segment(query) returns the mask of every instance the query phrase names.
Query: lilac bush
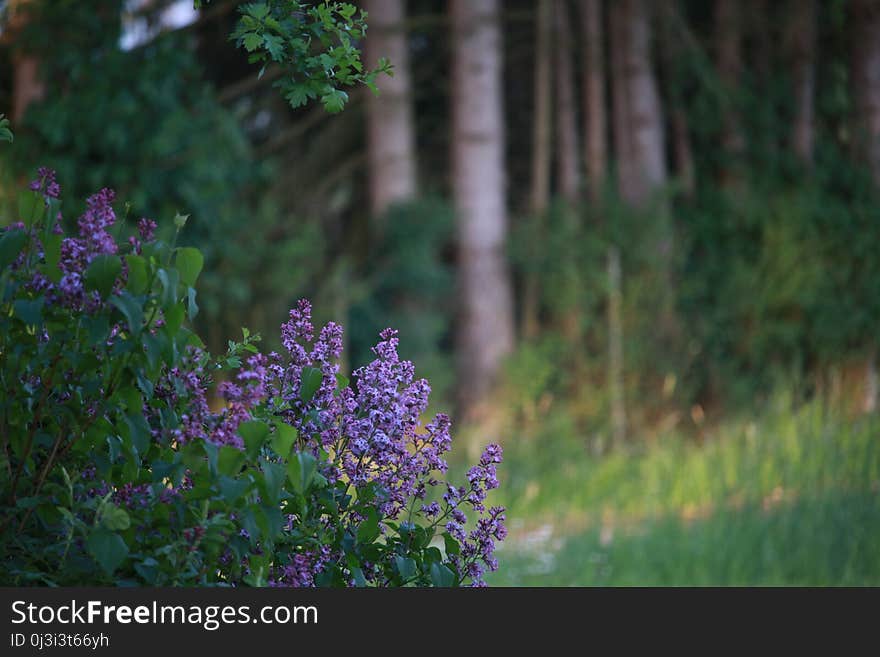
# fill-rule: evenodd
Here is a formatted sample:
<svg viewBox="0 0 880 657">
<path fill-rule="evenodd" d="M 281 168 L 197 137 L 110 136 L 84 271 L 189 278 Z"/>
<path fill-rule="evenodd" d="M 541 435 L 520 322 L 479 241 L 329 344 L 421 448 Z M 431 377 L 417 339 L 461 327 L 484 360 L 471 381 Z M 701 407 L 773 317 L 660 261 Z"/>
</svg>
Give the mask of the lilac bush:
<svg viewBox="0 0 880 657">
<path fill-rule="evenodd" d="M 315 331 L 309 301 L 299 300 L 280 330 L 283 353 L 261 353 L 249 331 L 223 355 L 212 356 L 188 326 L 198 309 L 195 286 L 203 261 L 198 251 L 155 239 L 156 222 L 142 217 L 126 239 L 113 209 L 114 193 L 105 188 L 88 199 L 73 236 L 63 235 L 59 187 L 53 171 L 42 169 L 20 201 L 18 219 L 0 234 L 2 309 L 0 320 L 2 447 L 0 451 L 0 579 L 1 583 L 304 586 L 482 586 L 486 571 L 498 568 L 494 546 L 506 536 L 504 510 L 487 504 L 487 495 L 497 486 L 501 447 L 489 444 L 461 487 L 446 481 L 451 422 L 441 413 L 424 423 L 431 387 L 399 353 L 397 332 L 386 328 L 373 350 L 375 358 L 345 378 L 340 369 L 343 328 L 332 322 Z"/>
</svg>

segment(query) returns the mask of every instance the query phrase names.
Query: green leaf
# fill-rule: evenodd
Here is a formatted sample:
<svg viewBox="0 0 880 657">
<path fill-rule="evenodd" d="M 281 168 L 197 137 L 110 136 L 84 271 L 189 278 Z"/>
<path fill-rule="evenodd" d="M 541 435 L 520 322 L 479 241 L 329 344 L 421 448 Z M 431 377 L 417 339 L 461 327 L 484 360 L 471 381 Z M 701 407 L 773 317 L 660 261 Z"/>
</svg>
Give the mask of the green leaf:
<svg viewBox="0 0 880 657">
<path fill-rule="evenodd" d="M 281 61 L 283 57 L 284 53 L 283 41 L 281 37 L 269 34 L 265 34 L 263 37 L 264 46 L 274 61 Z"/>
<path fill-rule="evenodd" d="M 21 193 L 18 199 L 19 218 L 27 227 L 31 227 L 41 214 L 45 206 L 41 195 L 35 192 L 29 190 Z"/>
<path fill-rule="evenodd" d="M 396 566 L 399 573 L 404 580 L 408 580 L 414 577 L 416 573 L 416 563 L 414 559 L 406 557 L 396 556 L 395 559 Z"/>
<path fill-rule="evenodd" d="M 264 501 L 273 504 L 278 503 L 285 479 L 285 469 L 282 464 L 263 461 L 262 466 L 264 489 L 261 491 L 264 495 Z"/>
<path fill-rule="evenodd" d="M 84 280 L 86 289 L 93 290 L 97 290 L 101 297 L 104 298 L 112 291 L 114 284 L 121 271 L 121 262 L 117 255 L 102 254 L 95 257 L 88 267 L 85 273 Z"/>
<path fill-rule="evenodd" d="M 59 267 L 61 251 L 62 235 L 51 234 L 42 240 L 44 249 L 45 271 L 47 277 L 52 282 L 56 284 L 60 282 L 62 274 Z"/>
<path fill-rule="evenodd" d="M 269 435 L 269 427 L 264 422 L 256 420 L 249 420 L 241 423 L 238 428 L 238 432 L 244 440 L 247 456 L 252 459 L 256 457 L 265 443 Z"/>
<path fill-rule="evenodd" d="M 303 403 L 309 403 L 321 385 L 323 378 L 323 374 L 320 369 L 309 367 L 302 369 L 301 377 L 300 398 Z"/>
<path fill-rule="evenodd" d="M 4 269 L 14 262 L 21 252 L 27 241 L 27 233 L 23 230 L 18 229 L 5 231 L 0 239 L 0 269 Z"/>
<path fill-rule="evenodd" d="M 447 532 L 444 532 L 443 535 L 445 547 L 446 554 L 447 556 L 460 554 L 460 545 L 458 541 Z"/>
<path fill-rule="evenodd" d="M 130 413 L 125 416 L 125 422 L 130 434 L 132 444 L 139 455 L 143 455 L 149 449 L 151 438 L 150 427 L 143 415 L 138 412 L 134 413 Z"/>
<path fill-rule="evenodd" d="M 367 514 L 367 518 L 359 524 L 357 536 L 359 543 L 371 543 L 380 535 L 378 515 L 375 508 L 371 507 Z"/>
<path fill-rule="evenodd" d="M 436 587 L 450 587 L 454 585 L 455 579 L 455 575 L 449 568 L 442 564 L 435 562 L 431 564 L 430 573 L 432 584 Z"/>
<path fill-rule="evenodd" d="M 161 305 L 163 309 L 169 308 L 176 303 L 178 298 L 177 291 L 179 280 L 179 272 L 174 269 L 169 270 L 161 269 L 157 272 L 157 276 L 162 284 L 163 288 L 161 299 Z"/>
<path fill-rule="evenodd" d="M 231 476 L 237 475 L 241 469 L 246 457 L 244 452 L 234 447 L 228 445 L 219 448 L 217 467 L 219 473 Z"/>
<path fill-rule="evenodd" d="M 297 429 L 283 422 L 279 422 L 275 424 L 275 431 L 272 435 L 270 444 L 274 452 L 282 457 L 286 458 L 290 455 L 291 449 L 298 437 L 298 433 Z"/>
<path fill-rule="evenodd" d="M 133 335 L 137 335 L 141 330 L 143 322 L 143 311 L 141 303 L 127 291 L 123 291 L 118 295 L 111 297 L 110 303 L 120 310 L 127 319 L 130 331 Z"/>
<path fill-rule="evenodd" d="M 21 299 L 15 301 L 13 305 L 15 316 L 29 326 L 34 326 L 42 324 L 42 311 L 44 300 L 41 296 L 39 299 L 29 301 Z"/>
<path fill-rule="evenodd" d="M 194 288 L 190 287 L 187 292 L 187 313 L 190 320 L 193 320 L 197 315 L 199 311 L 199 308 L 196 302 L 196 291 Z"/>
<path fill-rule="evenodd" d="M 107 575 L 111 575 L 122 563 L 129 553 L 128 547 L 119 535 L 105 529 L 97 529 L 91 533 L 87 541 L 87 548 L 89 553 L 101 567 Z"/>
<path fill-rule="evenodd" d="M 348 94 L 345 92 L 337 89 L 333 89 L 321 96 L 321 100 L 327 112 L 332 113 L 337 113 L 342 111 L 348 99 Z"/>
<path fill-rule="evenodd" d="M 265 18 L 269 12 L 269 7 L 264 3 L 251 3 L 243 7 L 243 10 L 249 15 L 258 20 Z"/>
<path fill-rule="evenodd" d="M 180 305 L 175 305 L 165 311 L 164 314 L 166 334 L 170 337 L 172 337 L 176 335 L 183 322 L 185 314 L 184 308 Z"/>
<path fill-rule="evenodd" d="M 260 34 L 253 32 L 246 33 L 243 38 L 243 45 L 248 52 L 252 52 L 263 45 L 263 38 Z"/>
<path fill-rule="evenodd" d="M 111 531 L 123 530 L 128 529 L 131 523 L 128 513 L 124 510 L 112 504 L 107 503 L 102 509 L 101 514 L 101 522 L 102 526 Z"/>
<path fill-rule="evenodd" d="M 141 576 L 148 585 L 152 585 L 155 583 L 158 573 L 158 561 L 151 557 L 149 557 L 142 562 L 134 564 L 135 571 Z"/>
<path fill-rule="evenodd" d="M 317 463 L 315 458 L 310 452 L 296 452 L 289 460 L 287 469 L 288 477 L 295 491 L 301 494 L 306 492 L 312 483 L 316 471 Z"/>
<path fill-rule="evenodd" d="M 149 282 L 148 267 L 147 261 L 143 256 L 137 255 L 125 255 L 128 268 L 128 273 L 127 288 L 132 294 L 137 295 L 145 293 Z"/>
<path fill-rule="evenodd" d="M 219 486 L 220 492 L 225 501 L 231 504 L 241 497 L 250 488 L 251 482 L 246 479 L 234 479 L 224 475 L 219 476 Z"/>
<path fill-rule="evenodd" d="M 357 587 L 366 587 L 366 580 L 363 572 L 360 567 L 350 567 L 351 574 L 355 582 Z"/>
<path fill-rule="evenodd" d="M 197 279 L 203 267 L 204 262 L 204 258 L 202 254 L 198 249 L 191 247 L 182 247 L 177 250 L 175 263 L 182 283 L 187 286 L 194 286 Z"/>
</svg>

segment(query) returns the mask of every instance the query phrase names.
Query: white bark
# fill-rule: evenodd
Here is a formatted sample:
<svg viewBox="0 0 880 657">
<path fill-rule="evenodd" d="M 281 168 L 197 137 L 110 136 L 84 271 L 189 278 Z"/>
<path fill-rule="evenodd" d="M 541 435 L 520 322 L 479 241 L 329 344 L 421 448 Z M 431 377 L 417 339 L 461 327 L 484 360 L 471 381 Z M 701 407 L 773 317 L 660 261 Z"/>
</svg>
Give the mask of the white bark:
<svg viewBox="0 0 880 657">
<path fill-rule="evenodd" d="M 612 57 L 612 88 L 614 112 L 613 128 L 617 169 L 618 190 L 623 200 L 636 206 L 643 205 L 657 188 L 665 184 L 667 177 L 662 110 L 651 58 L 651 29 L 649 17 L 649 6 L 646 0 L 617 0 L 611 5 Z"/>
<path fill-rule="evenodd" d="M 365 47 L 366 66 L 374 66 L 380 57 L 388 57 L 393 67 L 393 76 L 381 75 L 376 79 L 380 94 L 369 94 L 367 109 L 368 162 L 371 211 L 374 217 L 381 217 L 392 203 L 413 198 L 417 192 L 416 162 L 408 42 L 404 26 L 405 0 L 364 0 L 364 7 L 370 16 Z"/>
<path fill-rule="evenodd" d="M 460 315 L 459 320 L 459 407 L 466 418 L 485 401 L 497 379 L 503 357 L 512 350 L 514 339 L 511 285 L 505 255 L 508 222 L 505 196 L 504 137 L 502 74 L 502 51 L 498 0 L 452 0 L 451 5 L 453 44 L 453 183 L 457 222 Z"/>
</svg>

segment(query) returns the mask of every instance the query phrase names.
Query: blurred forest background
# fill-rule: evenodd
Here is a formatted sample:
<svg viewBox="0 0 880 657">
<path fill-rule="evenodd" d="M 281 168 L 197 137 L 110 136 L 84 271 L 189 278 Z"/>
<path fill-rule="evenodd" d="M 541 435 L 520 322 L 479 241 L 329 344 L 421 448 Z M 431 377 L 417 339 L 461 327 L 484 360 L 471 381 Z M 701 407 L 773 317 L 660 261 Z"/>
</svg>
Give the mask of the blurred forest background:
<svg viewBox="0 0 880 657">
<path fill-rule="evenodd" d="M 382 327 L 401 329 L 401 350 L 432 383 L 436 409 L 455 409 L 459 455 L 495 439 L 507 450 L 497 502 L 507 505 L 511 529 L 493 583 L 522 585 L 659 584 L 880 584 L 880 422 L 877 418 L 880 308 L 880 0 L 364 0 L 356 4 L 369 12 L 365 64 L 389 57 L 395 75 L 379 79 L 380 96 L 358 87 L 342 114 L 330 115 L 319 104 L 293 109 L 272 86 L 281 73 L 270 66 L 261 77 L 229 40 L 240 3 L 215 0 L 196 12 L 191 0 L 10 0 L 0 3 L 0 109 L 11 118 L 16 142 L 0 151 L 0 205 L 12 207 L 15 192 L 40 164 L 57 169 L 66 199 L 81 198 L 107 185 L 129 202 L 128 217 L 152 216 L 170 235 L 175 212 L 191 215 L 183 237 L 206 253 L 198 320 L 214 351 L 250 326 L 270 348 L 292 302 L 306 295 L 322 318 L 346 326 L 347 368 L 361 365 Z M 80 209 L 64 207 L 69 222 Z"/>
</svg>

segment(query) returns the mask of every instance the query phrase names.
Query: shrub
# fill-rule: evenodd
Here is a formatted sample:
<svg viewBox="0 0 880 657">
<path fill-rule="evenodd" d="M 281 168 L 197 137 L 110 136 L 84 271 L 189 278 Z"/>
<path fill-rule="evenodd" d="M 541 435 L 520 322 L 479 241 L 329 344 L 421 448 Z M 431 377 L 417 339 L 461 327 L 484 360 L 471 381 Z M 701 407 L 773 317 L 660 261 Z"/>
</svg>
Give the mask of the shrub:
<svg viewBox="0 0 880 657">
<path fill-rule="evenodd" d="M 330 322 L 315 335 L 308 301 L 300 301 L 280 329 L 285 353 L 261 354 L 248 330 L 221 356 L 211 356 L 188 326 L 198 311 L 195 287 L 204 260 L 196 249 L 156 240 L 154 222 L 142 218 L 127 240 L 113 210 L 114 193 L 106 188 L 89 198 L 75 236 L 64 236 L 54 172 L 43 169 L 19 203 L 19 220 L 0 236 L 0 355 L 2 449 L 0 453 L 0 581 L 6 584 L 435 586 L 480 585 L 485 569 L 495 570 L 494 544 L 505 536 L 503 507 L 486 508 L 486 494 L 496 487 L 501 448 L 490 444 L 467 474 L 467 487 L 445 482 L 445 455 L 451 444 L 449 418 L 442 414 L 421 425 L 431 388 L 397 352 L 397 332 L 386 328 L 374 350 L 375 360 L 354 372 L 352 384 L 339 371 L 343 328 Z M 186 218 L 175 218 L 178 233 Z"/>
</svg>

